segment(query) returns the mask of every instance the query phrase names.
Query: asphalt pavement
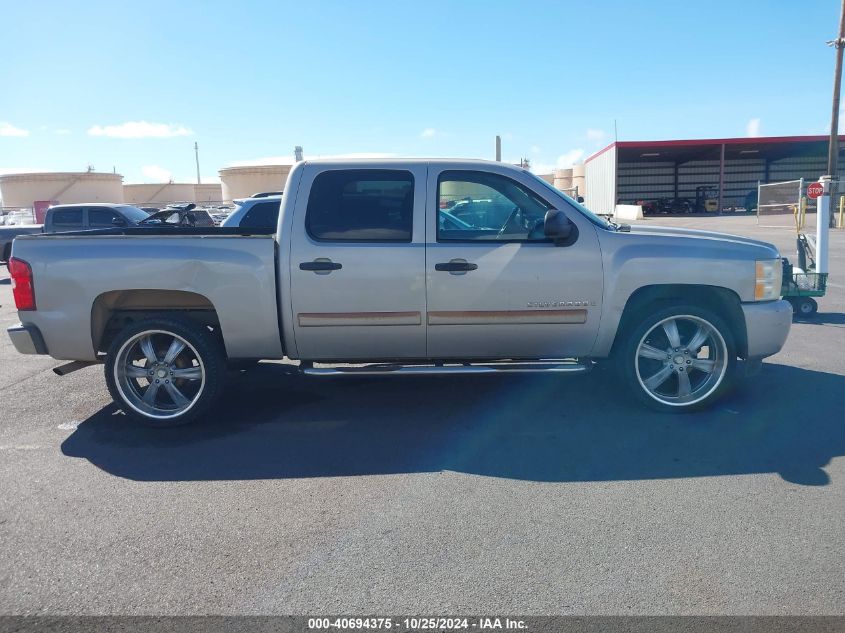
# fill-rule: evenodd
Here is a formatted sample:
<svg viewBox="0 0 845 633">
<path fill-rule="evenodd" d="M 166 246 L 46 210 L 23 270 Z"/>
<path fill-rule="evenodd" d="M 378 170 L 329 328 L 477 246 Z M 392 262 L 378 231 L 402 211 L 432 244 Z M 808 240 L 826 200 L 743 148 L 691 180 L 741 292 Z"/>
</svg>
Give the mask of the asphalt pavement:
<svg viewBox="0 0 845 633">
<path fill-rule="evenodd" d="M 712 410 L 694 415 L 661 415 L 639 408 L 606 370 L 575 377 L 302 378 L 284 364 L 269 363 L 231 378 L 227 395 L 210 418 L 192 427 L 152 431 L 129 422 L 110 402 L 99 366 L 58 378 L 52 358 L 18 355 L 3 332 L 0 341 L 0 614 L 627 614 L 845 614 L 845 231 L 832 235 L 831 284 L 815 320 L 795 324 L 785 349 Z M 649 224 L 671 224 L 736 232 L 772 241 L 792 257 L 794 234 L 785 229 L 759 229 L 753 217 L 650 219 Z M 0 275 L 0 326 L 17 322 L 5 268 Z"/>
</svg>

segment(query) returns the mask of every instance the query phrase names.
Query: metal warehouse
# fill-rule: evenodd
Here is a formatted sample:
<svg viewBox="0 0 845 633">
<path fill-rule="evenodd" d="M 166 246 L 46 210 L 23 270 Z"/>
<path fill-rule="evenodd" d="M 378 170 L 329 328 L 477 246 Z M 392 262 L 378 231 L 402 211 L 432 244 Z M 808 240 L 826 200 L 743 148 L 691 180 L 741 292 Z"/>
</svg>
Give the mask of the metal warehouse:
<svg viewBox="0 0 845 633">
<path fill-rule="evenodd" d="M 816 181 L 826 171 L 828 144 L 828 136 L 771 137 L 653 141 L 619 141 L 612 143 L 585 160 L 586 184 L 586 202 L 593 211 L 602 214 L 613 214 L 616 204 L 671 205 L 684 205 L 683 211 L 716 211 L 756 206 L 757 184 L 802 179 Z M 845 173 L 845 167 L 840 160 L 840 179 Z"/>
</svg>

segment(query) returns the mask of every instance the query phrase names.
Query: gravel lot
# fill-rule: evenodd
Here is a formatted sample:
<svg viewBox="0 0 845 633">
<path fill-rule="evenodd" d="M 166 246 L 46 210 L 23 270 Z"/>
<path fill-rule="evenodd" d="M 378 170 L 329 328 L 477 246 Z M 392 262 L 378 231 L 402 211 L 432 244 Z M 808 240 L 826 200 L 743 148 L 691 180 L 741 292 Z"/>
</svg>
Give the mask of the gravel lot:
<svg viewBox="0 0 845 633">
<path fill-rule="evenodd" d="M 110 404 L 100 368 L 89 368 L 60 379 L 51 372 L 55 360 L 17 355 L 3 332 L 0 338 L 0 614 L 232 614 L 419 613 L 436 614 L 845 614 L 845 231 L 832 235 L 831 285 L 814 322 L 796 323 L 785 349 L 715 410 L 691 416 L 654 415 L 633 404 L 606 370 L 579 377 L 485 377 L 304 379 L 290 375 L 283 364 L 267 364 L 238 378 L 213 419 L 195 427 L 155 432 L 131 424 Z M 794 234 L 784 229 L 758 229 L 753 217 L 650 219 L 654 223 L 718 229 L 772 240 L 792 259 Z M 5 268 L 0 276 L 0 326 L 17 322 Z"/>
</svg>

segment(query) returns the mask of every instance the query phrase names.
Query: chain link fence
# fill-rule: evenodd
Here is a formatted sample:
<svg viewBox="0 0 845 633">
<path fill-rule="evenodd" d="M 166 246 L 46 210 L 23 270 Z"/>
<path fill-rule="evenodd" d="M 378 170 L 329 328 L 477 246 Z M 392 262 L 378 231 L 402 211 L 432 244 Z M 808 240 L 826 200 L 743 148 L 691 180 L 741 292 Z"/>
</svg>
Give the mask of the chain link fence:
<svg viewBox="0 0 845 633">
<path fill-rule="evenodd" d="M 812 212 L 813 216 L 812 222 L 815 223 L 815 205 L 810 209 L 807 204 L 806 193 L 806 184 L 803 179 L 758 185 L 757 216 L 758 226 L 770 228 L 791 228 L 799 231 L 806 225 L 808 213 Z"/>
</svg>

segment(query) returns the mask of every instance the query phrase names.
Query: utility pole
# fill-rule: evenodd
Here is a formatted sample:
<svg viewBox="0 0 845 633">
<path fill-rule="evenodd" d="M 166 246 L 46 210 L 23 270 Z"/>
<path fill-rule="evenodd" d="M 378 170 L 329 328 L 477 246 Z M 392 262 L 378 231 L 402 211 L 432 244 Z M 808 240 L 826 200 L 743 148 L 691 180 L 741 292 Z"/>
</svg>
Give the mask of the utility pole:
<svg viewBox="0 0 845 633">
<path fill-rule="evenodd" d="M 836 48 L 836 60 L 835 64 L 830 137 L 827 174 L 831 176 L 834 181 L 838 180 L 838 156 L 839 152 L 838 131 L 840 100 L 840 94 L 843 54 L 843 46 L 845 46 L 845 0 L 842 0 L 838 36 L 836 40 L 828 41 L 828 45 Z"/>
<path fill-rule="evenodd" d="M 197 174 L 197 184 L 201 184 L 200 171 L 199 161 L 198 154 L 198 144 L 199 143 L 195 142 L 195 155 Z M 842 1 L 845 2 L 845 0 Z"/>
<path fill-rule="evenodd" d="M 501 138 L 498 134 L 495 138 L 495 159 L 497 162 L 501 162 Z M 845 0 L 842 1 L 845 2 Z"/>
</svg>

